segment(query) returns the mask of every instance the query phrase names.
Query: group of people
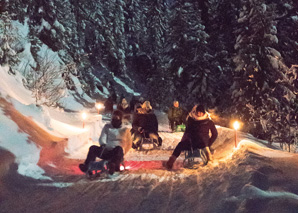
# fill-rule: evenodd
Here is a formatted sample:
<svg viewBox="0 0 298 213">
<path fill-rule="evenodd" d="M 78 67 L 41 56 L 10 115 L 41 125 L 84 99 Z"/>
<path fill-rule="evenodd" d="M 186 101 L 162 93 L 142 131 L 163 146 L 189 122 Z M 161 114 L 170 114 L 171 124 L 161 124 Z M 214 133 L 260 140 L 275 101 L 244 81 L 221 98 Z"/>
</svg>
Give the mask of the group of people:
<svg viewBox="0 0 298 213">
<path fill-rule="evenodd" d="M 105 113 L 112 113 L 114 110 L 114 106 L 116 106 L 115 108 L 120 111 L 124 114 L 128 114 L 132 113 L 135 109 L 135 107 L 137 104 L 141 104 L 145 102 L 144 101 L 143 97 L 136 98 L 138 97 L 134 96 L 133 96 L 129 103 L 128 101 L 125 97 L 121 96 L 120 99 L 120 100 L 117 104 L 117 96 L 114 94 L 112 94 L 112 95 L 108 97 L 104 104 L 105 108 Z"/>
<path fill-rule="evenodd" d="M 124 154 L 131 148 L 137 148 L 140 144 L 142 137 L 149 137 L 158 146 L 162 146 L 162 139 L 158 133 L 158 120 L 152 109 L 152 107 L 149 101 L 137 102 L 133 106 L 134 108 L 131 129 L 126 126 L 122 125 L 122 122 L 124 111 L 119 108 L 113 112 L 111 122 L 105 125 L 99 138 L 100 146 L 90 146 L 85 163 L 79 165 L 80 170 L 86 173 L 90 162 L 95 161 L 96 157 L 103 159 L 108 161 L 109 174 L 112 174 L 116 171 L 120 171 L 120 164 L 123 160 Z M 195 105 L 188 115 L 186 117 L 183 109 L 179 105 L 179 101 L 174 101 L 172 106 L 168 112 L 169 124 L 171 129 L 174 131 L 176 126 L 182 123 L 186 123 L 186 129 L 182 138 L 174 150 L 168 161 L 166 162 L 165 167 L 170 170 L 182 151 L 193 149 L 203 149 L 207 157 L 208 161 L 212 161 L 212 155 L 210 148 L 217 137 L 218 134 L 215 126 L 213 122 L 209 117 L 203 105 Z M 122 107 L 127 108 L 128 103 L 122 99 L 121 104 Z M 209 137 L 209 132 L 211 132 L 211 137 Z"/>
</svg>

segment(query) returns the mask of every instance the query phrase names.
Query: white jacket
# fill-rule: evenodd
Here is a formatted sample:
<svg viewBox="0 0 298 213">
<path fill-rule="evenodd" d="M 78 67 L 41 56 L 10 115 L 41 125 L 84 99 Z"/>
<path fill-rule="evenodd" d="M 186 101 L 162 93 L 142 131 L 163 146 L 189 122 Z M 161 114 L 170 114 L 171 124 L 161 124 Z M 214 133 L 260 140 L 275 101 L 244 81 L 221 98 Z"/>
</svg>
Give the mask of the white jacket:
<svg viewBox="0 0 298 213">
<path fill-rule="evenodd" d="M 124 154 L 126 154 L 132 146 L 132 140 L 130 130 L 128 127 L 124 127 L 116 128 L 112 126 L 112 124 L 108 123 L 110 124 L 107 124 L 103 127 L 99 140 L 100 145 L 105 145 L 108 150 L 110 150 L 116 147 L 117 146 L 121 146 L 123 149 Z"/>
</svg>

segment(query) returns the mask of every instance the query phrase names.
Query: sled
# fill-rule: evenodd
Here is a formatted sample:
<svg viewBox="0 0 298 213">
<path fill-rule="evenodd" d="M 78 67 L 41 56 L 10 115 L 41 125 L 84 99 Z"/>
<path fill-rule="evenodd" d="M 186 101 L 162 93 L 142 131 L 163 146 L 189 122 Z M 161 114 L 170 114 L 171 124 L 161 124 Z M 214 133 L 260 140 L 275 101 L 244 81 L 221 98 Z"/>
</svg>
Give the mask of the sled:
<svg viewBox="0 0 298 213">
<path fill-rule="evenodd" d="M 207 165 L 208 161 L 207 157 L 203 150 L 201 149 L 192 149 L 188 151 L 185 151 L 185 160 L 184 158 L 183 164 L 184 168 L 194 169 L 199 168 L 197 167 L 201 165 L 199 165 L 202 161 L 203 165 Z"/>
<path fill-rule="evenodd" d="M 148 145 L 153 145 L 153 146 L 152 150 L 157 148 L 158 146 L 158 144 L 154 142 L 155 141 L 151 138 L 149 136 L 148 138 L 144 132 L 141 140 L 137 147 L 138 152 L 139 151 L 147 150 L 149 149 L 145 149 L 144 150 L 143 145 L 147 144 Z"/>
<path fill-rule="evenodd" d="M 108 165 L 109 161 L 107 160 L 100 160 L 102 161 L 97 161 L 91 162 L 89 163 L 88 170 L 87 169 L 86 174 L 87 178 L 92 179 L 99 177 L 104 174 L 107 175 L 109 170 Z M 124 168 L 125 171 L 125 167 L 124 160 L 123 160 L 120 165 L 122 165 Z"/>
<path fill-rule="evenodd" d="M 175 132 L 185 132 L 186 127 L 185 124 L 179 124 L 181 125 L 177 125 L 175 129 Z"/>
</svg>

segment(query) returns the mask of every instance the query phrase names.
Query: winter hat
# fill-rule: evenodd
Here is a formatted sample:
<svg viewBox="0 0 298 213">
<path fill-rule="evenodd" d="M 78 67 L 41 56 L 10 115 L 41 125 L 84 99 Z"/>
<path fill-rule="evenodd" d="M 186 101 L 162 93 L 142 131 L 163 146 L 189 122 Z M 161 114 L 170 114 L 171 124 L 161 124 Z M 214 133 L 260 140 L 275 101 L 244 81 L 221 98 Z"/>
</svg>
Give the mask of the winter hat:
<svg viewBox="0 0 298 213">
<path fill-rule="evenodd" d="M 190 112 L 187 118 L 187 121 L 189 117 L 190 117 L 196 120 L 201 120 L 210 119 L 210 117 L 208 111 L 207 113 L 204 106 L 202 105 L 195 105 Z M 204 114 L 204 116 L 199 117 L 197 114 L 197 112 L 203 112 Z"/>
<path fill-rule="evenodd" d="M 205 114 L 206 111 L 204 106 L 202 105 L 197 105 L 196 110 L 196 112 L 201 112 Z"/>
<path fill-rule="evenodd" d="M 121 120 L 122 120 L 123 114 L 121 111 L 117 110 L 116 109 L 113 113 L 113 116 L 111 117 L 117 117 Z"/>
<path fill-rule="evenodd" d="M 146 110 L 147 111 L 148 111 L 152 110 L 152 106 L 151 106 L 149 101 L 145 101 L 142 106 L 142 108 Z"/>
</svg>

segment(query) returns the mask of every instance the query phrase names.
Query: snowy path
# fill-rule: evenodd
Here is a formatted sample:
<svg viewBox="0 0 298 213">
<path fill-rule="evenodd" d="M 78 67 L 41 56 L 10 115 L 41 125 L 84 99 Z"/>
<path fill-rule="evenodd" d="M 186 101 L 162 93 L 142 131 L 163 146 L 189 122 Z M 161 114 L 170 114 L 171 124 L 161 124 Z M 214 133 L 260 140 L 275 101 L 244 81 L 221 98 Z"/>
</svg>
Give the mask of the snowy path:
<svg viewBox="0 0 298 213">
<path fill-rule="evenodd" d="M 163 170 L 153 169 L 131 170 L 111 179 L 98 179 L 90 181 L 81 175 L 71 178 L 66 175 L 58 177 L 60 180 L 71 181 L 72 184 L 67 187 L 58 188 L 50 185 L 43 185 L 38 181 L 34 181 L 12 173 L 4 180 L 2 195 L 6 198 L 2 199 L 0 212 L 22 212 L 22 208 L 34 212 L 225 212 L 285 212 L 294 212 L 298 205 L 298 180 L 293 178 L 298 175 L 296 167 L 298 162 L 297 156 L 288 157 L 288 159 L 272 158 L 266 158 L 254 152 L 255 146 L 240 149 L 223 162 L 208 165 L 197 170 L 181 169 L 174 172 Z"/>
<path fill-rule="evenodd" d="M 111 178 L 98 178 L 94 180 L 89 180 L 79 171 L 78 166 L 86 155 L 88 147 L 97 140 L 90 139 L 90 134 L 85 130 L 72 135 L 68 140 L 54 136 L 45 131 L 41 128 L 28 117 L 19 115 L 11 105 L 2 101 L 5 111 L 21 130 L 27 134 L 32 144 L 36 144 L 40 150 L 35 154 L 39 157 L 37 163 L 45 172 L 46 179 L 36 179 L 24 176 L 18 172 L 19 163 L 9 150 L 0 150 L 0 199 L 1 205 L 0 212 L 120 212 L 221 212 L 225 213 L 236 212 L 297 212 L 298 206 L 298 172 L 297 168 L 298 162 L 297 154 L 291 154 L 267 148 L 264 143 L 260 143 L 246 134 L 239 133 L 238 149 L 234 149 L 234 131 L 226 128 L 218 127 L 219 136 L 213 146 L 216 150 L 214 163 L 210 163 L 206 166 L 191 170 L 182 168 L 183 154 L 175 164 L 174 171 L 167 171 L 162 166 L 162 162 L 167 160 L 176 145 L 182 137 L 182 133 L 168 133 L 165 124 L 161 130 L 160 134 L 163 139 L 163 145 L 160 150 L 142 151 L 131 150 L 125 157 L 126 163 L 130 168 L 119 175 Z M 99 132 L 92 127 L 96 125 L 96 119 L 89 123 L 88 130 L 94 133 Z M 67 118 L 56 116 L 63 120 Z M 26 164 L 29 169 L 32 164 Z M 71 154 L 64 151 L 71 150 Z M 91 134 L 95 138 L 96 134 Z"/>
</svg>

